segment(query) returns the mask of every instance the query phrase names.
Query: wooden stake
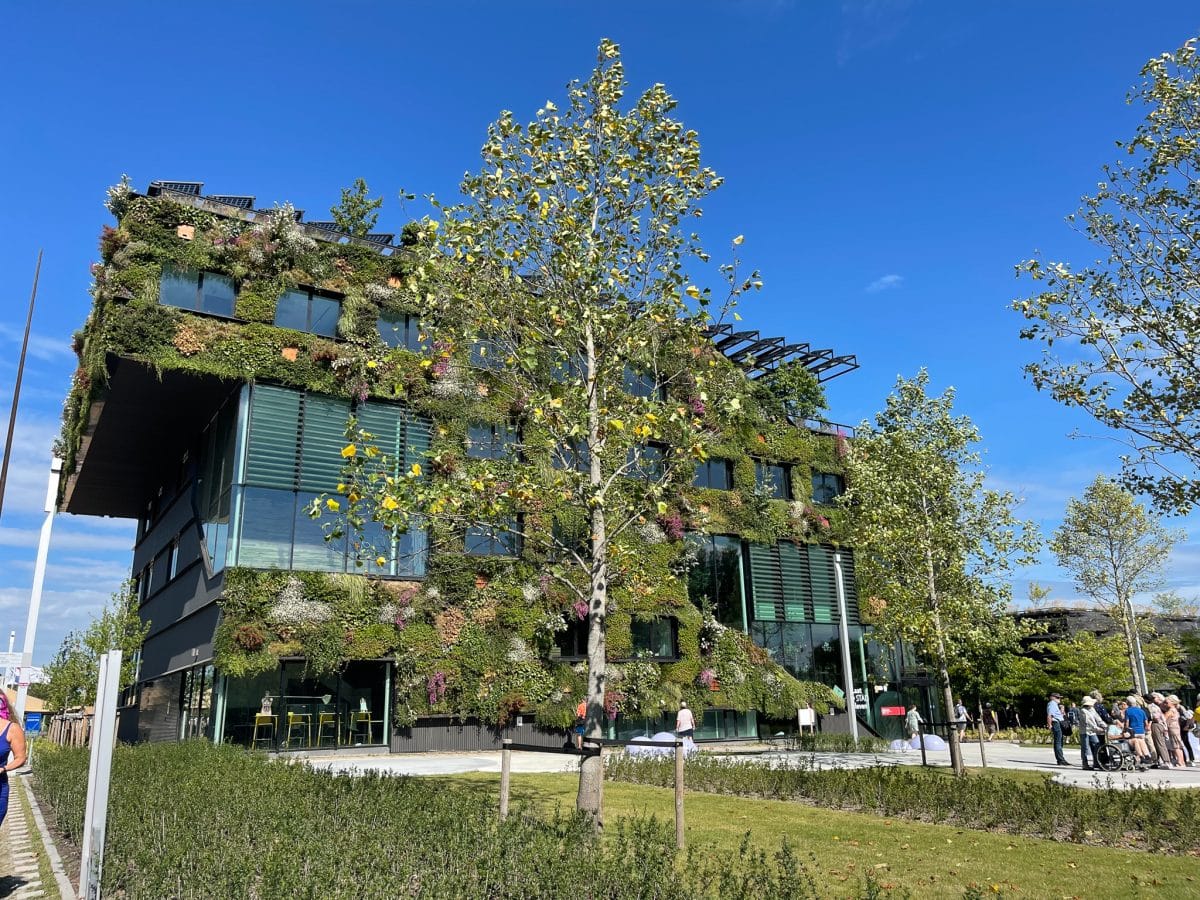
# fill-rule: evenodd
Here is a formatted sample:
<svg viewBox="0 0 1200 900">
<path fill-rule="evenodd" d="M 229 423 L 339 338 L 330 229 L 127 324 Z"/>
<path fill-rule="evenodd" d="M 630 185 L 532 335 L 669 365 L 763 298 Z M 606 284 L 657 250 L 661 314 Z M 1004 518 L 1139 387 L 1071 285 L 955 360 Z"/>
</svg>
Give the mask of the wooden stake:
<svg viewBox="0 0 1200 900">
<path fill-rule="evenodd" d="M 505 737 L 502 741 L 500 795 L 499 817 L 502 822 L 507 819 L 509 807 L 510 782 L 511 770 L 512 740 Z"/>
</svg>

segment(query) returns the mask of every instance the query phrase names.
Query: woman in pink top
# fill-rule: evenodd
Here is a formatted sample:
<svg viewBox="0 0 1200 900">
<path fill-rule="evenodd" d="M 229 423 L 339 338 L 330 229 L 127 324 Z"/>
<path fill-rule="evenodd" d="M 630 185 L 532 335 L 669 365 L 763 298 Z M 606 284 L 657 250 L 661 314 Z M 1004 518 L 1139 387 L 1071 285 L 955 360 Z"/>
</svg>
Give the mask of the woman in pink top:
<svg viewBox="0 0 1200 900">
<path fill-rule="evenodd" d="M 1176 765 L 1181 767 L 1185 765 L 1180 724 L 1179 701 L 1177 696 L 1171 695 L 1165 699 L 1163 715 L 1165 722 L 1170 750 Z"/>
</svg>

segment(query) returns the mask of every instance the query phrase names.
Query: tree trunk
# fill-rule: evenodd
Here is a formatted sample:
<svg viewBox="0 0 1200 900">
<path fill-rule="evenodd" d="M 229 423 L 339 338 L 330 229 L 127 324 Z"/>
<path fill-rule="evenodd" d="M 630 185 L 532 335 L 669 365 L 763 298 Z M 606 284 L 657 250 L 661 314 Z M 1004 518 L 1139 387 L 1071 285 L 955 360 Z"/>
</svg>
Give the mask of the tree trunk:
<svg viewBox="0 0 1200 900">
<path fill-rule="evenodd" d="M 588 621 L 588 639 L 587 708 L 585 739 L 602 739 L 605 716 L 607 583 L 608 579 L 606 521 L 602 498 L 593 498 L 591 517 L 591 537 L 592 559 Z M 594 492 L 602 487 L 600 442 L 601 438 L 600 403 L 596 387 L 597 360 L 591 325 L 585 325 L 588 423 L 589 482 Z M 597 834 L 603 829 L 602 799 L 603 781 L 603 763 L 601 754 L 582 758 L 576 808 L 589 817 Z"/>
<path fill-rule="evenodd" d="M 1120 620 L 1126 645 L 1127 660 L 1131 674 L 1131 683 L 1136 693 L 1143 695 L 1146 691 L 1139 669 L 1137 654 L 1137 646 L 1134 633 L 1137 624 L 1132 621 L 1131 606 L 1122 600 L 1120 607 Z"/>
<path fill-rule="evenodd" d="M 985 742 L 983 734 L 985 725 L 984 720 L 984 709 L 982 700 L 980 698 L 977 703 L 977 718 L 976 722 L 977 728 L 977 734 L 981 756 L 981 768 L 987 768 L 985 746 Z"/>
<path fill-rule="evenodd" d="M 936 574 L 931 547 L 926 546 L 925 553 L 928 599 L 933 618 L 934 629 L 936 636 L 936 661 L 939 679 L 943 694 L 944 709 L 947 720 L 951 719 L 954 708 L 952 688 L 949 676 L 944 632 L 940 616 Z M 963 763 L 959 729 L 952 723 L 949 729 L 951 761 L 954 774 L 960 776 L 965 775 L 965 767 Z"/>
</svg>

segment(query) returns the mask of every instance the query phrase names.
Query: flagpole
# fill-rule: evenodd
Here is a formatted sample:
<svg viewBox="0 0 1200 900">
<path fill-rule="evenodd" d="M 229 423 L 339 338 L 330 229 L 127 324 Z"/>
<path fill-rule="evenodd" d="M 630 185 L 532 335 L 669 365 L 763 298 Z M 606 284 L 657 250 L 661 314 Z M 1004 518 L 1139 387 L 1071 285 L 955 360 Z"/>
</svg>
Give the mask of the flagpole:
<svg viewBox="0 0 1200 900">
<path fill-rule="evenodd" d="M 12 451 L 16 418 L 26 356 L 43 254 L 43 250 L 39 249 L 25 329 L 19 358 L 12 402 L 2 463 L 0 463 L 0 513 L 2 513 L 9 464 Z"/>
</svg>

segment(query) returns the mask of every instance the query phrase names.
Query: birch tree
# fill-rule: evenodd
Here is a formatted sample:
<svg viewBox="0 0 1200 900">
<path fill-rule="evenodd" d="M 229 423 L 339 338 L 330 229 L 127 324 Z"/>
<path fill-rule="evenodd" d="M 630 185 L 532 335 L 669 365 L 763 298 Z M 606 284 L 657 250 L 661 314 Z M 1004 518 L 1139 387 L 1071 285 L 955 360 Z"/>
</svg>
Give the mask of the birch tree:
<svg viewBox="0 0 1200 900">
<path fill-rule="evenodd" d="M 1004 652 L 996 636 L 1017 633 L 1002 626 L 1012 591 L 1006 577 L 1014 565 L 1031 562 L 1040 541 L 1033 523 L 1017 519 L 1013 495 L 987 489 L 978 451 L 979 432 L 967 417 L 953 415 L 953 388 L 936 397 L 927 395 L 928 374 L 922 369 L 912 381 L 900 378 L 884 409 L 851 445 L 847 460 L 847 493 L 840 499 L 850 516 L 861 588 L 879 599 L 876 635 L 881 641 L 907 641 L 928 661 L 937 676 L 944 711 L 954 710 L 950 672 L 983 654 Z M 964 772 L 958 730 L 951 729 L 951 758 L 956 775 Z"/>
</svg>

